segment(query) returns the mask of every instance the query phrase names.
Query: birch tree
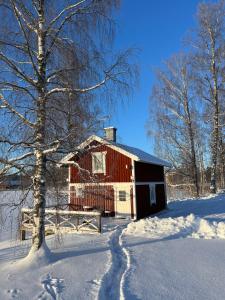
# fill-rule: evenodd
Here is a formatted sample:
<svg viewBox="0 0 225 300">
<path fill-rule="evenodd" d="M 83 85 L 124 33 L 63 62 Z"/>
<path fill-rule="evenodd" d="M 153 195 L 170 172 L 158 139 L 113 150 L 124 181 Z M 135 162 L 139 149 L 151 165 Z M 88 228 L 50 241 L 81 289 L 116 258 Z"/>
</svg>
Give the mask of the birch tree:
<svg viewBox="0 0 225 300">
<path fill-rule="evenodd" d="M 154 86 L 151 100 L 154 104 L 156 117 L 157 134 L 156 137 L 161 147 L 165 150 L 168 159 L 172 162 L 176 170 L 181 173 L 186 178 L 188 178 L 187 182 L 193 184 L 195 188 L 195 193 L 198 198 L 199 194 L 199 181 L 197 151 L 197 112 L 194 104 L 195 98 L 193 94 L 193 81 L 192 74 L 188 57 L 183 54 L 175 55 L 170 60 L 166 61 L 164 68 L 157 71 L 157 84 Z M 164 144 L 160 144 L 160 140 Z"/>
<path fill-rule="evenodd" d="M 210 127 L 211 133 L 210 137 L 211 159 L 211 191 L 216 194 L 219 178 L 219 169 L 221 170 L 220 175 L 222 178 L 224 175 L 224 156 L 224 151 L 223 147 L 224 143 L 224 133 L 223 135 L 224 126 L 222 119 L 224 111 L 224 93 L 225 89 L 224 82 L 225 56 L 225 1 L 220 1 L 216 3 L 199 4 L 197 17 L 198 25 L 196 32 L 197 32 L 197 36 L 192 40 L 193 50 L 193 67 L 196 72 L 196 89 L 199 96 L 205 104 L 205 111 L 208 112 L 208 124 Z"/>
<path fill-rule="evenodd" d="M 0 35 L 0 116 L 4 129 L 0 136 L 0 142 L 5 146 L 4 155 L 0 156 L 1 174 L 8 172 L 30 174 L 30 169 L 33 169 L 33 205 L 34 221 L 31 252 L 37 252 L 45 243 L 45 232 L 44 227 L 46 200 L 46 174 L 48 163 L 54 155 L 69 148 L 64 146 L 71 136 L 71 130 L 65 130 L 65 114 L 71 126 L 71 117 L 77 114 L 83 100 L 86 105 L 91 102 L 92 97 L 100 89 L 114 91 L 128 90 L 129 86 L 128 82 L 132 69 L 128 62 L 129 51 L 115 55 L 108 50 L 113 38 L 113 23 L 111 17 L 112 12 L 118 7 L 120 1 L 112 0 L 51 1 L 39 0 L 11 0 L 7 1 L 1 0 L 0 5 L 1 28 Z M 67 105 L 69 100 L 72 104 L 77 99 L 78 106 Z M 61 120 L 54 118 L 61 115 Z M 73 111 L 68 112 L 73 106 Z"/>
<path fill-rule="evenodd" d="M 201 182 L 200 186 L 201 192 L 205 191 L 204 185 L 208 186 L 209 170 L 211 171 L 210 190 L 214 193 L 220 188 L 224 188 L 225 180 L 224 120 L 225 98 L 225 82 L 224 78 L 225 70 L 225 1 L 221 1 L 210 3 L 203 3 L 199 5 L 197 15 L 197 25 L 192 36 L 188 40 L 188 47 L 185 51 L 189 57 L 189 62 L 183 60 L 182 64 L 178 67 L 178 57 L 166 64 L 166 70 L 162 69 L 159 73 L 157 79 L 157 83 L 154 88 L 153 97 L 151 101 L 158 100 L 150 107 L 158 107 L 156 117 L 156 135 L 158 150 L 162 151 L 164 156 L 171 160 L 179 173 L 183 173 L 183 177 L 189 177 L 196 187 L 196 196 L 199 192 L 197 185 Z M 180 94 L 185 95 L 186 88 L 188 101 L 180 102 Z M 150 121 L 154 114 L 151 112 Z M 173 178 L 181 178 L 178 176 L 173 176 Z M 188 113 L 190 106 L 192 110 Z M 190 171 L 188 166 L 192 166 Z"/>
</svg>

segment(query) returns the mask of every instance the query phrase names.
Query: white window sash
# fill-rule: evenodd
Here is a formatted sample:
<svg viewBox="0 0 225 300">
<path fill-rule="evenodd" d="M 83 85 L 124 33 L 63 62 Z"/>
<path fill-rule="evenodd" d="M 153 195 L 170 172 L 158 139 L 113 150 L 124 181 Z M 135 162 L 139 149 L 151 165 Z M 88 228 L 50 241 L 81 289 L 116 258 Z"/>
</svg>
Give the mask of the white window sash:
<svg viewBox="0 0 225 300">
<path fill-rule="evenodd" d="M 92 155 L 92 173 L 94 174 L 98 174 L 103 173 L 105 176 L 106 172 L 106 152 L 93 152 Z M 102 157 L 101 158 L 101 166 L 102 164 L 101 168 L 98 168 L 97 170 L 95 163 L 96 165 L 95 159 L 99 159 L 98 156 Z"/>
<path fill-rule="evenodd" d="M 155 190 L 156 185 L 154 184 L 149 184 L 149 189 L 150 203 L 151 207 L 154 203 L 155 206 L 156 202 L 156 188 Z"/>
<path fill-rule="evenodd" d="M 76 190 L 76 197 L 79 198 L 84 198 L 84 189 L 81 187 L 77 187 Z"/>
<path fill-rule="evenodd" d="M 122 190 L 118 191 L 118 200 L 122 202 L 126 202 L 127 200 L 127 194 L 125 190 Z M 124 195 L 120 195 L 122 194 L 119 192 L 124 192 Z M 121 200 L 121 198 L 125 199 L 126 200 Z"/>
</svg>

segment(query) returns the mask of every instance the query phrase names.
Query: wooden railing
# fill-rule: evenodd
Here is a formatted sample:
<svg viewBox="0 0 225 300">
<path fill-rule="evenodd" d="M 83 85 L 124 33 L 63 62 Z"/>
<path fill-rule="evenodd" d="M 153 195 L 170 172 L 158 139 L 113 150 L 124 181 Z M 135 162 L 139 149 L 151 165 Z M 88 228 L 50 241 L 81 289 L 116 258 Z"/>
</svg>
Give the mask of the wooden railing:
<svg viewBox="0 0 225 300">
<path fill-rule="evenodd" d="M 95 232 L 101 233 L 101 212 L 97 211 L 77 211 L 57 209 L 45 209 L 45 234 L 61 232 L 59 233 L 63 233 L 82 231 Z M 21 213 L 21 217 L 20 236 L 21 240 L 25 240 L 26 236 L 26 232 L 33 231 L 33 210 L 28 208 L 22 208 Z"/>
</svg>

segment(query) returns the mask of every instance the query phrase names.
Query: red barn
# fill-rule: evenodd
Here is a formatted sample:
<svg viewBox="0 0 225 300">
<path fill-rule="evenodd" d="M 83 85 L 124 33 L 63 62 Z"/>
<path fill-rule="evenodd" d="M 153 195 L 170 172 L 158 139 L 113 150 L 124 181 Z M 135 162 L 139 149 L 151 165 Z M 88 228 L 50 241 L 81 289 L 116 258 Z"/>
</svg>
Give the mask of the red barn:
<svg viewBox="0 0 225 300">
<path fill-rule="evenodd" d="M 116 142 L 116 127 L 105 128 L 105 139 L 95 135 L 90 137 L 78 147 L 77 151 L 68 155 L 61 160 L 61 164 L 65 164 L 69 166 L 69 202 L 76 210 L 89 209 L 101 209 L 105 215 L 128 216 L 135 219 L 139 219 L 166 208 L 166 192 L 164 172 L 164 166 L 170 167 L 169 163 L 147 153 L 139 149 L 124 145 Z"/>
</svg>

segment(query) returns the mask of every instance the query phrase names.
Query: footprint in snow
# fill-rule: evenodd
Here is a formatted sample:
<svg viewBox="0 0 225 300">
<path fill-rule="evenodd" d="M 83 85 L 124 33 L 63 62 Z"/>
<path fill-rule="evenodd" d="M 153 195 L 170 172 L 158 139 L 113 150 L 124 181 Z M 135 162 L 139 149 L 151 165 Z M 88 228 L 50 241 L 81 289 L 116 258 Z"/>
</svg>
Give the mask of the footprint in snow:
<svg viewBox="0 0 225 300">
<path fill-rule="evenodd" d="M 92 280 L 86 282 L 92 285 L 91 291 L 90 289 L 89 295 L 91 295 L 95 297 L 95 299 L 97 295 L 99 290 L 101 281 L 96 279 Z"/>
<path fill-rule="evenodd" d="M 48 274 L 45 279 L 41 281 L 44 291 L 39 295 L 37 299 L 40 300 L 62 300 L 62 298 L 61 296 L 64 289 L 65 288 L 64 283 L 64 279 L 50 277 L 52 276 L 49 274 Z"/>
<path fill-rule="evenodd" d="M 10 299 L 14 299 L 17 298 L 22 291 L 22 290 L 14 288 L 15 289 L 11 289 L 7 290 L 8 295 L 9 293 Z"/>
</svg>

